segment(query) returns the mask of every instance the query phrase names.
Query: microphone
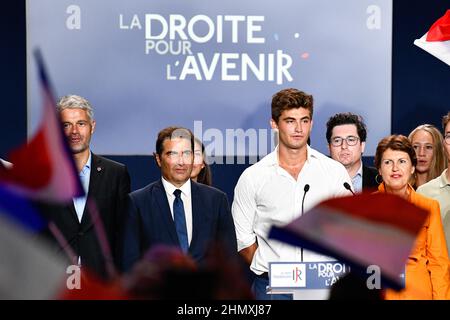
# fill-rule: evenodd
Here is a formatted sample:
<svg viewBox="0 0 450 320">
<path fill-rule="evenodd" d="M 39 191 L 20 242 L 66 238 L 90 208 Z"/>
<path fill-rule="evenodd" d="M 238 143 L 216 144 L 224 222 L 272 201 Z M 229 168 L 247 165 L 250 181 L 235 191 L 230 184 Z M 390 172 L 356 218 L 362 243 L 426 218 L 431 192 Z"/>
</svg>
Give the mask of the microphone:
<svg viewBox="0 0 450 320">
<path fill-rule="evenodd" d="M 304 187 L 304 194 L 302 200 L 302 204 L 301 209 L 302 207 L 301 215 L 305 214 L 304 213 L 304 202 L 306 194 L 310 189 L 310 185 L 308 184 L 307 183 Z"/>
<path fill-rule="evenodd" d="M 304 188 L 304 192 L 302 200 L 301 209 L 301 214 L 303 217 L 304 211 L 304 202 L 306 194 L 310 189 L 310 185 L 309 184 L 305 184 Z M 303 262 L 303 247 L 301 247 L 301 262 Z"/>
<path fill-rule="evenodd" d="M 344 188 L 348 190 L 354 195 L 355 195 L 355 194 L 351 188 L 351 186 L 346 182 L 343 183 Z"/>
</svg>

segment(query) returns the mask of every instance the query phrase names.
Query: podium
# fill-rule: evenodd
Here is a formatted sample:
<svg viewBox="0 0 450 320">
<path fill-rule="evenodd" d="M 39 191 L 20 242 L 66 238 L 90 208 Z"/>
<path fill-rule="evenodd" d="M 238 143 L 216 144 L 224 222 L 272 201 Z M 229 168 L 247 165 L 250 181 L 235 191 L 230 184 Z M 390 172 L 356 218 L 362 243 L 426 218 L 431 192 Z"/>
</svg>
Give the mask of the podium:
<svg viewBox="0 0 450 320">
<path fill-rule="evenodd" d="M 293 300 L 327 300 L 329 296 L 330 290 L 334 283 L 350 271 L 350 267 L 347 265 L 338 261 L 322 261 L 318 262 L 273 262 L 269 263 L 269 286 L 267 289 L 267 294 L 293 294 Z"/>
</svg>

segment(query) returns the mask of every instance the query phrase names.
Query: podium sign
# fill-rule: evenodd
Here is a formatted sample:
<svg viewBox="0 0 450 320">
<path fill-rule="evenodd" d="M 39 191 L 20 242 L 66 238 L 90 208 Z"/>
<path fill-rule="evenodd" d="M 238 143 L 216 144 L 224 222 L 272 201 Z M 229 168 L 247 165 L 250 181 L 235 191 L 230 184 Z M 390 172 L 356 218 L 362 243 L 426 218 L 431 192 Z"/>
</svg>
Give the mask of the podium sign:
<svg viewBox="0 0 450 320">
<path fill-rule="evenodd" d="M 318 262 L 275 262 L 269 263 L 269 285 L 267 288 L 267 294 L 293 294 L 294 300 L 323 300 L 328 298 L 331 287 L 335 283 L 346 274 L 351 271 L 350 266 L 338 261 L 322 261 Z M 367 267 L 367 277 L 374 289 L 381 289 L 381 271 L 379 267 L 375 265 L 371 265 Z M 401 285 L 405 286 L 405 274 L 404 272 L 399 275 Z"/>
<path fill-rule="evenodd" d="M 320 262 L 306 262 L 302 263 L 298 262 L 277 262 L 269 263 L 269 287 L 272 289 L 330 289 L 333 284 L 341 277 L 350 271 L 350 267 L 343 263 L 336 261 L 322 261 Z"/>
</svg>

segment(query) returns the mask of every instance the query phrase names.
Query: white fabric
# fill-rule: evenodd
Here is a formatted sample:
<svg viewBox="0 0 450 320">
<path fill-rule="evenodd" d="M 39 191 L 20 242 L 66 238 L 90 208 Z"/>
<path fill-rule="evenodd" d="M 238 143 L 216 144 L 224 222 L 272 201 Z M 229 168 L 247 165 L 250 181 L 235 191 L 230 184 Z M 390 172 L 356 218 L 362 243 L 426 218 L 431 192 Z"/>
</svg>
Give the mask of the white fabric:
<svg viewBox="0 0 450 320">
<path fill-rule="evenodd" d="M 58 255 L 52 249 L 48 244 L 25 230 L 8 218 L 6 213 L 0 211 L 0 249 L 1 253 L 0 268 L 0 300 L 36 300 L 55 299 L 60 291 L 65 288 L 66 281 L 69 276 L 65 271 L 67 263 Z"/>
<path fill-rule="evenodd" d="M 162 182 L 167 196 L 170 209 L 173 220 L 174 216 L 173 209 L 173 203 L 175 199 L 175 195 L 172 193 L 177 189 L 181 189 L 181 198 L 183 202 L 184 211 L 185 211 L 186 224 L 188 236 L 188 241 L 190 245 L 192 237 L 192 212 L 191 189 L 191 181 L 187 180 L 180 188 L 178 188 L 172 184 L 162 177 Z"/>
<path fill-rule="evenodd" d="M 307 151 L 307 159 L 296 181 L 289 173 L 278 165 L 277 149 L 243 172 L 235 188 L 232 212 L 236 229 L 237 241 L 239 251 L 250 246 L 257 241 L 258 247 L 253 258 L 250 269 L 257 274 L 268 272 L 269 262 L 276 262 L 301 261 L 301 248 L 291 246 L 285 243 L 268 239 L 268 233 L 272 225 L 283 226 L 301 215 L 301 207 L 305 184 L 309 184 L 310 188 L 305 197 L 304 206 L 305 213 L 323 200 L 333 197 L 352 195 L 343 187 L 343 182 L 352 183 L 347 171 L 342 164 L 329 158 L 308 146 Z M 333 259 L 303 249 L 303 261 L 324 261 Z"/>
<path fill-rule="evenodd" d="M 426 38 L 428 33 L 425 33 L 420 39 L 416 39 L 414 42 L 415 45 L 421 48 L 434 56 L 442 61 L 448 65 L 450 65 L 450 40 L 446 41 L 427 41 Z"/>
<path fill-rule="evenodd" d="M 4 167 L 8 169 L 12 168 L 13 164 L 0 158 L 0 162 L 2 163 Z"/>
</svg>

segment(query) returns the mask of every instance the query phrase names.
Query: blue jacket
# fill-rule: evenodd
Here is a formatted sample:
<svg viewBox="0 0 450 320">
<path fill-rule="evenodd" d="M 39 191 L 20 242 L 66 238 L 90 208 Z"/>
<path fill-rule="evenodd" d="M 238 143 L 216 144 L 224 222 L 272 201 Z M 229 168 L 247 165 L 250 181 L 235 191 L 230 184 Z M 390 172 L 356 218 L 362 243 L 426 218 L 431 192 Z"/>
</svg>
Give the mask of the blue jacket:
<svg viewBox="0 0 450 320">
<path fill-rule="evenodd" d="M 129 194 L 128 209 L 126 221 L 122 259 L 124 271 L 129 271 L 132 267 L 143 255 L 149 249 L 154 245 L 161 244 L 179 246 L 178 238 L 165 190 L 161 179 Z M 237 251 L 237 245 L 234 224 L 226 194 L 219 190 L 212 187 L 191 181 L 192 213 L 192 238 L 188 253 L 197 262 L 201 264 L 205 257 L 209 246 L 216 242 L 226 247 L 234 255 Z"/>
</svg>

